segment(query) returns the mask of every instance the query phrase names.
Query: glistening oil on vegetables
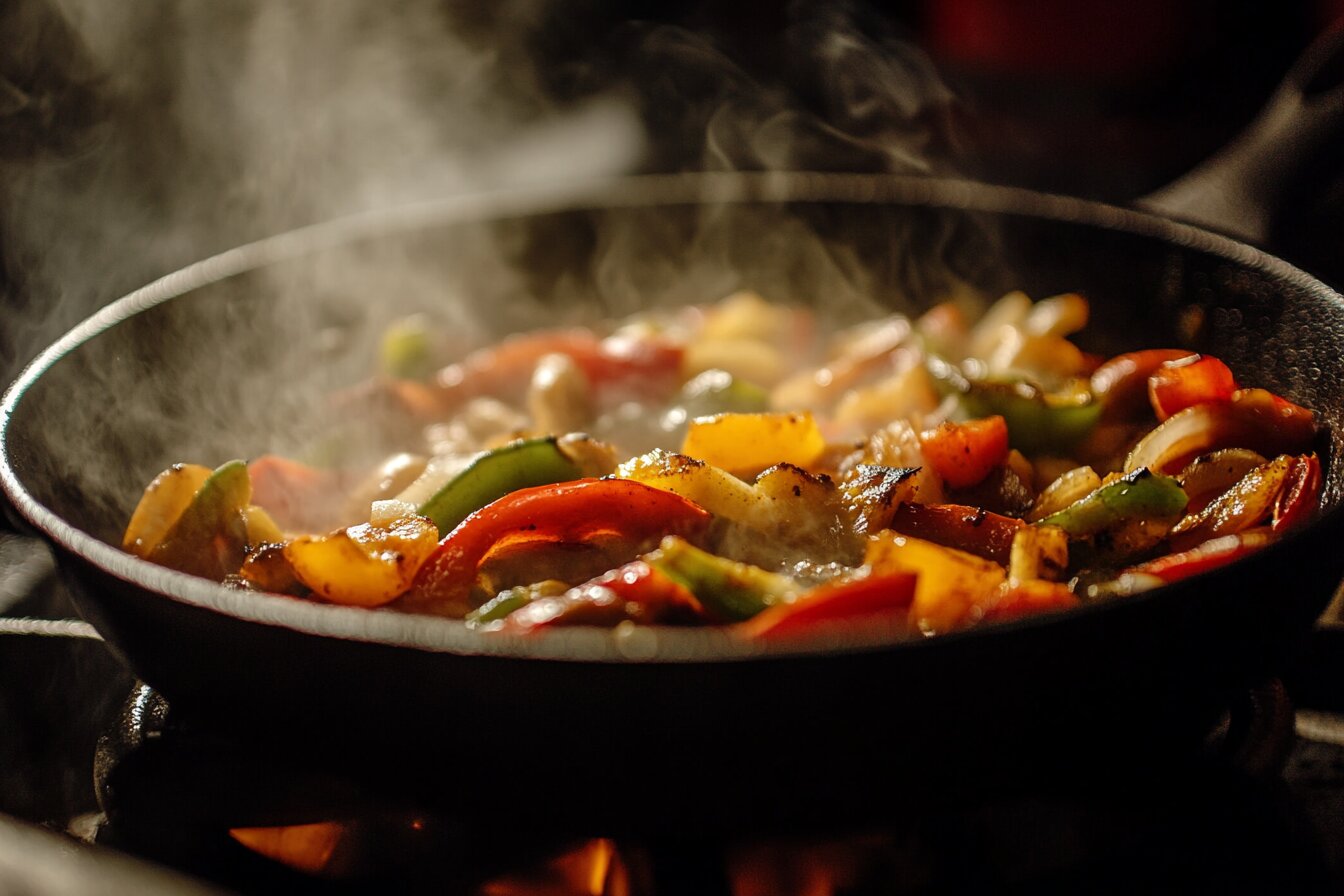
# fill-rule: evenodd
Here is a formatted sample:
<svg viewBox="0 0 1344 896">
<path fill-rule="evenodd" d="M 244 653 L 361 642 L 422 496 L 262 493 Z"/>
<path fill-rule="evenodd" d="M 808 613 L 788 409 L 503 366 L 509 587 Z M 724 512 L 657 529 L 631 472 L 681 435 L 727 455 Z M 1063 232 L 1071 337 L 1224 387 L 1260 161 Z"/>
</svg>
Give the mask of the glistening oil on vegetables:
<svg viewBox="0 0 1344 896">
<path fill-rule="evenodd" d="M 381 371 L 360 394 L 391 405 L 423 438 L 375 464 L 311 464 L 273 454 L 218 467 L 176 464 L 150 483 L 125 532 L 123 548 L 147 560 L 240 588 L 307 600 L 457 618 L 483 631 L 536 632 L 559 626 L 722 625 L 744 639 L 806 638 L 824 626 L 879 626 L 894 637 L 932 635 L 1126 596 L 1202 572 L 1260 549 L 1316 514 L 1322 482 L 1313 412 L 1237 378 L 1219 359 L 1161 347 L 1101 359 L 1068 340 L 1088 321 L 1088 302 L 1074 293 L 1033 302 L 1020 292 L 1006 295 L 973 321 L 955 304 L 938 305 L 914 321 L 897 314 L 823 333 L 811 313 L 741 291 L 718 302 L 583 328 L 517 334 L 434 372 L 426 362 L 427 334 L 402 321 L 388 328 Z"/>
</svg>

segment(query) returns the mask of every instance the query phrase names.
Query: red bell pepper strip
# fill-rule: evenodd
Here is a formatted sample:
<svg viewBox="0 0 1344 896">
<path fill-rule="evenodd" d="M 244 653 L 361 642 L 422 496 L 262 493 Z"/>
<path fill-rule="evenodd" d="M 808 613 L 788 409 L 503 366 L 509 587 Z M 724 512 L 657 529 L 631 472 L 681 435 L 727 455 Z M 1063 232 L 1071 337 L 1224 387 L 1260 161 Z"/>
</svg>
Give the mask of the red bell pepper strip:
<svg viewBox="0 0 1344 896">
<path fill-rule="evenodd" d="M 1041 580 L 1029 580 L 1020 582 L 1009 588 L 999 601 L 986 609 L 983 620 L 987 622 L 1001 622 L 1033 615 L 1070 609 L 1079 605 L 1082 601 L 1065 584 Z"/>
<path fill-rule="evenodd" d="M 472 513 L 443 538 L 429 559 L 422 565 L 402 605 L 409 610 L 461 617 L 470 609 L 470 593 L 482 563 L 498 550 L 524 548 L 530 544 L 587 543 L 608 536 L 630 541 L 635 551 L 672 533 L 693 539 L 707 527 L 712 516 L 699 506 L 675 494 L 625 479 L 580 479 L 569 482 L 517 490 Z"/>
<path fill-rule="evenodd" d="M 1166 363 L 1195 356 L 1191 352 L 1179 349 L 1149 349 L 1118 355 L 1105 362 L 1093 372 L 1090 383 L 1092 391 L 1103 404 L 1103 419 L 1110 421 L 1130 419 L 1141 415 L 1150 404 L 1147 386 L 1150 376 Z"/>
<path fill-rule="evenodd" d="M 510 337 L 491 347 L 474 352 L 462 361 L 445 367 L 435 376 L 440 400 L 449 407 L 481 395 L 498 395 L 521 391 L 529 381 L 537 364 L 544 356 L 557 353 L 567 355 L 575 361 L 595 389 L 614 384 L 630 383 L 657 393 L 670 390 L 678 385 L 683 347 L 653 338 L 610 337 L 600 340 L 590 329 L 577 329 L 554 330 Z"/>
<path fill-rule="evenodd" d="M 588 625 L 610 627 L 628 619 L 645 624 L 694 621 L 704 617 L 704 610 L 690 591 L 642 560 L 636 560 L 571 589 L 562 595 L 538 599 L 508 615 L 503 621 L 501 631 L 522 634 L 559 626 Z"/>
<path fill-rule="evenodd" d="M 913 600 L 917 576 L 910 572 L 899 572 L 838 583 L 821 585 L 804 593 L 791 603 L 775 605 L 737 626 L 737 633 L 749 638 L 780 639 L 804 634 L 820 625 L 843 622 L 857 624 L 883 622 L 889 624 L 894 621 L 904 624 Z"/>
<path fill-rule="evenodd" d="M 952 488 L 965 488 L 980 482 L 1007 457 L 1009 446 L 1009 431 L 1003 416 L 991 416 L 962 423 L 944 422 L 934 429 L 920 433 L 919 438 L 924 456 L 931 467 Z"/>
<path fill-rule="evenodd" d="M 1220 360 L 1211 356 L 1193 355 L 1162 364 L 1148 377 L 1148 393 L 1151 405 L 1159 421 L 1163 421 L 1183 409 L 1199 404 L 1227 401 L 1239 387 L 1230 369 Z"/>
<path fill-rule="evenodd" d="M 1193 576 L 1224 565 L 1256 551 L 1274 540 L 1273 533 L 1263 528 L 1258 528 L 1231 535 L 1214 538 L 1192 549 L 1172 554 L 1129 568 L 1124 572 L 1150 575 L 1169 583 Z"/>
<path fill-rule="evenodd" d="M 1322 472 L 1318 457 L 1314 453 L 1295 458 L 1274 505 L 1271 528 L 1275 532 L 1282 532 L 1305 522 L 1318 506 L 1322 485 Z"/>
<path fill-rule="evenodd" d="M 977 507 L 952 504 L 920 504 L 902 503 L 888 527 L 897 532 L 968 552 L 1006 566 L 1009 562 L 1013 538 L 1017 531 L 1029 524 L 1021 520 L 989 512 Z"/>
</svg>

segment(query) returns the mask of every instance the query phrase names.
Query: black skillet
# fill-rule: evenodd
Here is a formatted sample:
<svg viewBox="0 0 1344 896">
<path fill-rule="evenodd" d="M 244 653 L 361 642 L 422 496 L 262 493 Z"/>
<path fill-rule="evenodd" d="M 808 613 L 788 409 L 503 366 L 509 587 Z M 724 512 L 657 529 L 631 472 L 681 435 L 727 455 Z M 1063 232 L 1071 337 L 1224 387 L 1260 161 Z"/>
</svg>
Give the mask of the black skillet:
<svg viewBox="0 0 1344 896">
<path fill-rule="evenodd" d="M 255 738 L 280 740 L 316 767 L 356 769 L 409 799 L 528 818 L 697 832 L 804 812 L 860 813 L 1108 761 L 1135 768 L 1191 750 L 1237 694 L 1275 673 L 1344 574 L 1344 475 L 1337 464 L 1344 430 L 1344 298 L 1310 276 L 1250 246 L 1156 215 L 1014 189 L 951 181 L 834 174 L 658 176 L 589 186 L 467 196 L 339 220 L 238 248 L 168 276 L 104 309 L 39 356 L 4 397 L 0 483 L 24 519 L 53 543 L 81 610 L 137 675 L 182 707 Z M 820 643 L 801 650 L 769 651 L 714 630 L 645 630 L 627 638 L 578 628 L 523 640 L 469 632 L 458 622 L 327 606 L 230 590 L 136 560 L 113 546 L 141 487 L 159 470 L 178 459 L 206 463 L 293 447 L 332 422 L 321 397 L 368 369 L 369 323 L 418 307 L 452 322 L 463 298 L 497 334 L 576 316 L 575 295 L 597 314 L 711 298 L 739 284 L 834 311 L 866 295 L 879 305 L 912 311 L 940 297 L 953 276 L 993 293 L 1018 287 L 1037 297 L 1077 289 L 1094 304 L 1089 347 L 1099 352 L 1178 344 L 1223 357 L 1245 384 L 1268 388 L 1320 412 L 1327 474 L 1321 519 L 1258 554 L 1206 575 L 1129 599 L 1091 604 L 1070 613 L 910 643 Z"/>
</svg>

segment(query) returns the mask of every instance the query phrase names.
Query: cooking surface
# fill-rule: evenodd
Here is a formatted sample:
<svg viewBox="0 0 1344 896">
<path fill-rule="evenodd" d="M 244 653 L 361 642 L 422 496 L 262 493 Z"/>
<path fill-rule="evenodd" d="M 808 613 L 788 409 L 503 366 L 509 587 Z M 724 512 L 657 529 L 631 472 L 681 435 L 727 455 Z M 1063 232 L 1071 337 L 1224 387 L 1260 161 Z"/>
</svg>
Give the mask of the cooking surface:
<svg viewBox="0 0 1344 896">
<path fill-rule="evenodd" d="M 443 806 L 412 806 L 380 797 L 376 783 L 328 772 L 256 737 L 238 739 L 175 721 L 149 689 L 138 688 L 83 623 L 66 622 L 71 610 L 41 543 L 7 533 L 0 542 L 0 593 L 6 601 L 0 639 L 0 812 L 233 888 L 248 890 L 301 884 L 315 892 L 344 892 L 374 879 L 423 890 L 463 886 L 521 863 L 529 868 L 567 844 L 558 831 L 527 831 L 528 819 L 495 820 L 484 833 Z M 671 891 L 730 892 L 729 875 L 763 856 L 835 856 L 841 849 L 850 892 L 953 892 L 972 886 L 1067 891 L 1083 885 L 1111 893 L 1165 887 L 1220 886 L 1276 892 L 1290 879 L 1304 892 L 1335 892 L 1344 878 L 1344 719 L 1316 707 L 1298 707 L 1294 734 L 1286 729 L 1287 710 L 1270 687 L 1254 695 L 1255 712 L 1235 707 L 1226 730 L 1212 732 L 1206 754 L 1191 767 L 1140 769 L 1099 768 L 1082 779 L 1028 792 L 991 793 L 916 819 L 881 813 L 857 830 L 790 819 L 788 834 L 744 832 L 740 839 L 666 842 L 615 841 L 622 861 Z M 247 853 L 225 833 L 229 827 L 255 823 L 269 811 L 353 818 L 344 842 L 353 858 L 338 882 L 309 878 Z M 1327 682 L 1331 631 L 1316 638 L 1318 668 L 1299 668 L 1289 683 L 1319 705 L 1344 697 L 1344 690 Z M 0 841 L 0 884 L 26 880 L 24 868 L 8 866 Z M 74 879 L 61 892 L 101 892 L 99 885 Z M 502 851 L 496 832 L 510 830 Z M 95 775 L 95 747 L 103 741 Z"/>
</svg>

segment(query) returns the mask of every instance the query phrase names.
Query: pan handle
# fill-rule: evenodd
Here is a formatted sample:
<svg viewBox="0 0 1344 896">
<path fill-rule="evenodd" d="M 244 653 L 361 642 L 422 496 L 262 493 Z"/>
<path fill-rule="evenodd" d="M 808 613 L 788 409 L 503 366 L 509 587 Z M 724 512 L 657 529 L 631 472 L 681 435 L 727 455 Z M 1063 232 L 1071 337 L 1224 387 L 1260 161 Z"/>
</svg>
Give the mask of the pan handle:
<svg viewBox="0 0 1344 896">
<path fill-rule="evenodd" d="M 1276 232 L 1276 216 L 1305 189 L 1321 183 L 1344 167 L 1344 52 L 1344 22 L 1338 22 L 1312 43 L 1298 60 L 1258 117 L 1227 147 L 1173 183 L 1137 201 L 1139 207 L 1215 230 L 1251 243 L 1265 245 Z"/>
</svg>

